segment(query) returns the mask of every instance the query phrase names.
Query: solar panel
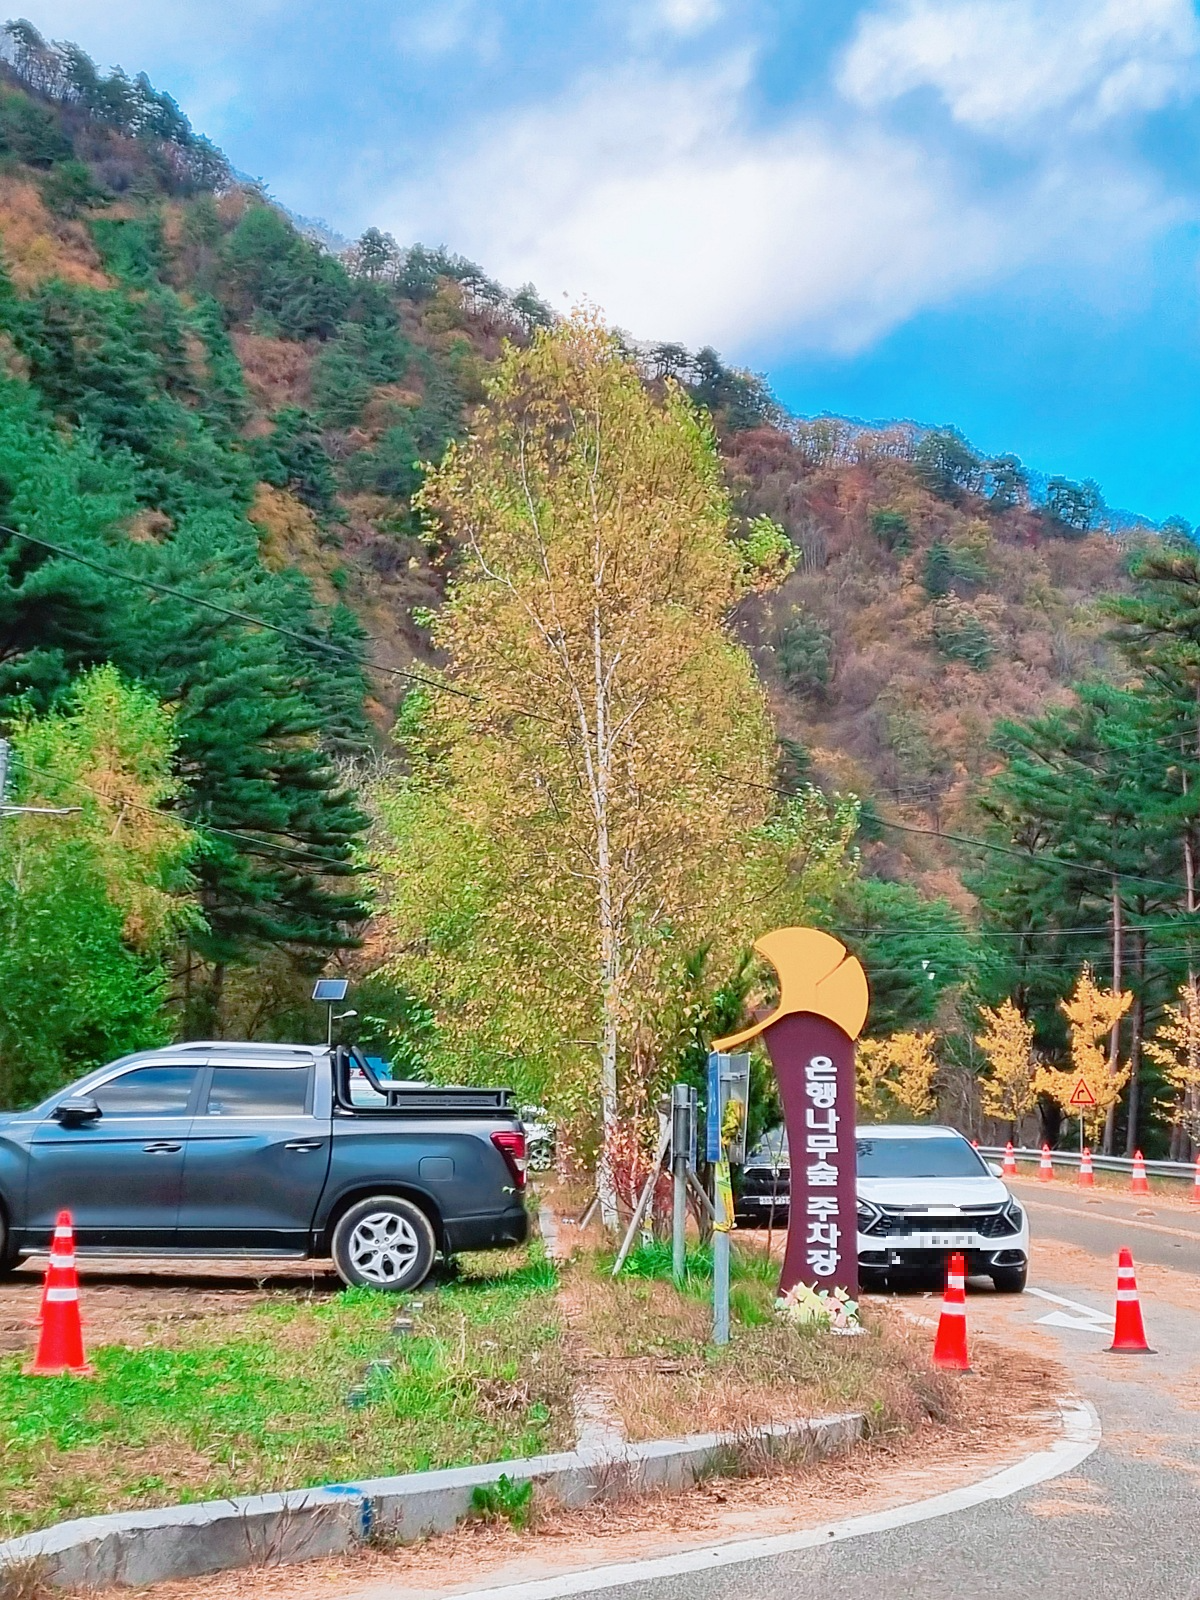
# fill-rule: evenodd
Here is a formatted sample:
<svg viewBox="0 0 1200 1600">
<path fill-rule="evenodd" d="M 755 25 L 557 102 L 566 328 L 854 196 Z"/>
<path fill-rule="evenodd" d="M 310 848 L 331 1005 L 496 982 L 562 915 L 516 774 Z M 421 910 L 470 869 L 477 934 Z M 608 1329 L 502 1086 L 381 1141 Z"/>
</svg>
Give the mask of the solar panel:
<svg viewBox="0 0 1200 1600">
<path fill-rule="evenodd" d="M 348 980 L 337 978 L 323 978 L 316 981 L 312 996 L 313 1002 L 338 1003 L 345 999 L 348 991 Z"/>
</svg>

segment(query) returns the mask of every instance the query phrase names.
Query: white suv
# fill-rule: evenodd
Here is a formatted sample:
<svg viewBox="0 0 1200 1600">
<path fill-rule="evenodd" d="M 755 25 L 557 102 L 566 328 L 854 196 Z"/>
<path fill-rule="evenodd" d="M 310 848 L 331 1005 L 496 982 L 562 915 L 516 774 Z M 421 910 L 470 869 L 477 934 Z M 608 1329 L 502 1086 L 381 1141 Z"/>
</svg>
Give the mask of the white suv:
<svg viewBox="0 0 1200 1600">
<path fill-rule="evenodd" d="M 902 1274 L 943 1267 L 948 1254 L 959 1251 L 965 1256 L 968 1275 L 990 1275 L 997 1291 L 1017 1294 L 1025 1289 L 1029 1248 L 1028 1222 L 1024 1211 L 995 1172 L 962 1135 L 947 1127 L 884 1125 L 857 1127 L 858 1260 L 863 1288 Z"/>
<path fill-rule="evenodd" d="M 997 1291 L 1017 1294 L 1025 1288 L 1029 1247 L 1028 1223 L 1023 1208 L 963 1136 L 950 1128 L 919 1125 L 882 1125 L 857 1127 L 858 1260 L 862 1286 L 869 1289 L 910 1274 L 943 1272 L 947 1256 L 956 1251 L 965 1254 L 968 1274 L 991 1276 Z M 740 1177 L 736 1209 L 738 1220 L 753 1226 L 786 1223 L 789 1203 L 788 1155 L 785 1132 L 781 1127 L 764 1137 L 749 1156 Z"/>
</svg>

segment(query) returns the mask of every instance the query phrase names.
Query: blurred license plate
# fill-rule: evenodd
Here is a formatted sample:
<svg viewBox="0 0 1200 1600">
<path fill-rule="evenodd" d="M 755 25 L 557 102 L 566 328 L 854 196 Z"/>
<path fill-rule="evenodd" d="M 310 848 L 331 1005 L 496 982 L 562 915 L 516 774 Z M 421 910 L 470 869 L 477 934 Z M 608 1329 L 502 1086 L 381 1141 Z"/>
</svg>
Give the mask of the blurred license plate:
<svg viewBox="0 0 1200 1600">
<path fill-rule="evenodd" d="M 973 1237 L 970 1233 L 924 1233 L 913 1236 L 912 1242 L 916 1247 L 931 1248 L 962 1249 L 970 1247 Z"/>
</svg>

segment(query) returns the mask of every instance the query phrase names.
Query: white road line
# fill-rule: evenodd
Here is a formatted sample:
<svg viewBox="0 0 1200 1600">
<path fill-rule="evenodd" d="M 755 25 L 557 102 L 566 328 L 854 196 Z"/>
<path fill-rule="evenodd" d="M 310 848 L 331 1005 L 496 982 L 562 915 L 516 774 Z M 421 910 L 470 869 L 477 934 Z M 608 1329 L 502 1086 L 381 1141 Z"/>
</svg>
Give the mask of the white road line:
<svg viewBox="0 0 1200 1600">
<path fill-rule="evenodd" d="M 1025 1293 L 1066 1308 L 1079 1315 L 1072 1318 L 1056 1312 L 1036 1320 L 1040 1324 L 1108 1333 L 1115 1322 L 1112 1314 L 1096 1310 L 1079 1302 L 1028 1285 Z"/>
<path fill-rule="evenodd" d="M 1061 1402 L 1062 1436 L 1049 1448 L 963 1488 L 897 1508 L 774 1537 L 739 1541 L 675 1553 L 664 1557 L 562 1573 L 551 1578 L 455 1594 L 452 1600 L 558 1600 L 562 1597 L 644 1583 L 761 1560 L 955 1514 L 981 1504 L 1002 1499 L 1073 1470 L 1095 1451 L 1101 1439 L 1101 1424 L 1095 1409 L 1085 1400 Z M 414 1595 L 414 1585 L 409 1580 L 402 1586 L 374 1587 L 339 1600 L 397 1600 Z"/>
</svg>

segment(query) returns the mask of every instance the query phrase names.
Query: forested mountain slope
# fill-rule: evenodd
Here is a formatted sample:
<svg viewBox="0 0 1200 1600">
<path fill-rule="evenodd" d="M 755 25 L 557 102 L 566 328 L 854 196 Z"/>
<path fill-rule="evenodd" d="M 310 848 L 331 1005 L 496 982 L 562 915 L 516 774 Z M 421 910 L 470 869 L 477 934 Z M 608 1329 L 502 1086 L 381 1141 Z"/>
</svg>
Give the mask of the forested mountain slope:
<svg viewBox="0 0 1200 1600">
<path fill-rule="evenodd" d="M 504 340 L 522 343 L 553 318 L 531 285 L 510 293 L 445 248 L 401 247 L 374 229 L 339 256 L 302 230 L 192 129 L 174 102 L 143 79 L 102 73 L 75 47 L 45 43 L 28 24 L 9 24 L 0 41 L 0 520 L 26 537 L 0 532 L 0 721 L 50 711 L 82 670 L 107 661 L 174 709 L 179 810 L 201 842 L 191 864 L 203 917 L 172 969 L 172 998 L 186 1031 L 297 1028 L 310 972 L 363 937 L 370 906 L 353 857 L 366 822 L 354 788 L 354 764 L 396 758 L 388 733 L 406 690 L 436 663 L 427 632 L 452 557 L 411 508 L 424 470 L 464 428 Z M 1111 529 L 1095 485 L 1031 483 L 1015 459 L 981 460 L 955 432 L 787 418 L 758 378 L 729 369 L 714 352 L 651 344 L 636 349 L 648 386 L 674 377 L 716 420 L 740 539 L 764 516 L 786 529 L 797 565 L 781 589 L 745 600 L 735 620 L 767 683 L 781 740 L 780 787 L 810 780 L 864 800 L 861 847 L 872 871 L 971 913 L 959 855 L 937 835 L 978 826 L 977 784 L 997 763 L 993 724 L 1070 701 L 1070 684 L 1095 669 L 1117 670 L 1094 601 L 1126 587 L 1131 556 L 1155 537 L 1148 529 Z"/>
</svg>

